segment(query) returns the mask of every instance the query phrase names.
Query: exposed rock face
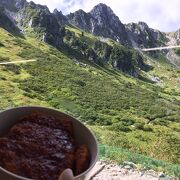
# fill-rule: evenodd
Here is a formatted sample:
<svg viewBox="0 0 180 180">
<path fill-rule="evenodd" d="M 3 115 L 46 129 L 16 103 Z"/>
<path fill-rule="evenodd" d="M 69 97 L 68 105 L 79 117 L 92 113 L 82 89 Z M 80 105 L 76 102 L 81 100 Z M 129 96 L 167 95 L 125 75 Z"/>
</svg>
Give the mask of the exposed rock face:
<svg viewBox="0 0 180 180">
<path fill-rule="evenodd" d="M 95 6 L 91 12 L 90 13 L 95 20 L 94 25 L 93 33 L 96 35 L 99 35 L 104 37 L 108 37 L 114 39 L 119 42 L 125 45 L 128 45 L 129 43 L 126 31 L 124 25 L 120 22 L 119 18 L 115 15 L 111 8 L 107 6 L 104 4 L 100 4 L 96 6 Z"/>
<path fill-rule="evenodd" d="M 177 32 L 176 30 L 176 36 L 175 37 L 177 40 L 177 44 L 180 44 L 180 30 L 179 28 Z"/>
<path fill-rule="evenodd" d="M 169 33 L 167 33 L 168 39 L 169 37 L 169 43 L 168 41 L 169 45 L 180 45 L 180 29 L 177 30 L 177 31 Z"/>
<path fill-rule="evenodd" d="M 15 2 L 15 0 L 1 0 L 0 2 L 0 6 L 4 8 L 5 9 L 7 9 L 11 11 L 16 11 Z"/>
<path fill-rule="evenodd" d="M 133 45 L 133 47 L 156 47 L 164 45 L 167 41 L 166 34 L 161 32 L 160 31 L 149 28 L 147 24 L 143 22 L 138 22 L 140 23 L 131 23 L 124 26 L 126 26 L 126 30 L 128 34 L 128 36 L 131 41 Z"/>
<path fill-rule="evenodd" d="M 28 4 L 26 0 L 15 0 L 15 6 L 17 10 L 19 10 L 23 8 Z"/>
<path fill-rule="evenodd" d="M 129 45 L 131 44 L 129 40 L 124 26 L 120 21 L 119 19 L 114 13 L 111 9 L 111 8 L 107 6 L 104 4 L 100 3 L 99 5 L 95 6 L 91 12 L 89 13 L 87 13 L 82 10 L 77 11 L 68 15 L 67 16 L 67 17 L 70 23 L 82 29 L 92 33 L 95 35 L 100 36 L 102 36 L 106 38 L 111 38 L 119 42 L 124 45 Z"/>
<path fill-rule="evenodd" d="M 30 2 L 26 7 L 21 10 L 21 14 L 24 15 L 24 14 L 26 15 L 26 19 L 27 21 L 22 20 L 21 24 L 26 27 L 29 26 L 35 30 L 37 32 L 41 34 L 43 40 L 48 43 L 54 46 L 58 47 L 63 44 L 62 36 L 60 30 L 60 26 L 54 14 L 50 13 L 49 9 L 45 6 L 38 5 L 33 3 L 34 2 Z M 25 24 L 23 23 L 26 22 Z M 32 14 L 33 12 L 33 16 Z"/>
<path fill-rule="evenodd" d="M 137 23 L 131 23 L 126 25 L 122 24 L 118 17 L 115 15 L 111 8 L 101 3 L 96 6 L 88 13 L 87 13 L 82 10 L 77 11 L 74 13 L 70 13 L 67 17 L 69 23 L 74 25 L 86 31 L 93 33 L 94 35 L 101 36 L 107 38 L 111 38 L 124 45 L 136 47 L 153 47 L 162 46 L 166 44 L 168 40 L 167 39 L 166 34 L 148 27 L 147 23 L 141 22 Z"/>
<path fill-rule="evenodd" d="M 63 44 L 63 39 L 62 34 L 60 30 L 61 27 L 56 18 L 54 14 L 50 12 L 47 6 L 38 5 L 33 2 L 29 2 L 29 3 L 25 0 L 2 0 L 0 3 L 1 6 L 4 7 L 4 12 L 11 24 L 14 24 L 14 27 L 6 28 L 4 29 L 13 29 L 18 27 L 23 30 L 24 29 L 28 27 L 30 27 L 34 29 L 34 31 L 38 33 L 42 40 L 54 46 L 59 47 Z"/>
<path fill-rule="evenodd" d="M 94 21 L 92 16 L 88 13 L 87 13 L 82 10 L 79 10 L 73 13 L 71 13 L 68 15 L 67 16 L 69 23 L 70 23 L 86 31 L 91 32 L 92 32 L 93 26 L 92 28 L 92 23 L 90 22 Z"/>
<path fill-rule="evenodd" d="M 0 6 L 4 7 L 4 8 L 9 10 L 10 11 L 14 11 L 12 12 L 17 11 L 18 11 L 18 10 L 23 8 L 27 3 L 27 1 L 25 0 L 0 0 Z"/>
<path fill-rule="evenodd" d="M 10 31 L 10 29 L 16 29 L 16 32 L 19 29 L 23 30 L 27 27 L 33 28 L 35 32 L 39 33 L 40 38 L 46 42 L 54 46 L 58 47 L 63 44 L 63 36 L 62 27 L 66 24 L 71 24 L 76 26 L 95 35 L 104 37 L 105 38 L 111 38 L 123 45 L 137 47 L 154 47 L 166 45 L 168 41 L 167 34 L 160 32 L 160 31 L 149 28 L 147 24 L 143 22 L 135 23 L 131 23 L 126 25 L 122 24 L 118 17 L 114 13 L 111 8 L 101 3 L 96 6 L 88 13 L 84 12 L 83 10 L 79 10 L 66 16 L 63 15 L 62 12 L 55 9 L 52 14 L 47 7 L 30 2 L 29 3 L 25 0 L 0 0 L 0 7 L 3 7 L 3 11 L 1 11 L 1 16 L 6 19 L 8 19 L 6 26 L 1 22 L 1 26 Z M 176 40 L 176 44 L 180 44 L 180 30 L 176 31 L 178 32 L 173 33 L 172 38 Z M 18 28 L 15 27 L 17 24 Z"/>
<path fill-rule="evenodd" d="M 11 33 L 15 35 L 20 35 L 20 31 L 14 23 L 8 16 L 4 8 L 2 7 L 0 7 L 0 27 L 1 27 Z"/>
<path fill-rule="evenodd" d="M 59 25 L 63 26 L 64 24 L 68 24 L 68 20 L 66 16 L 65 17 L 60 10 L 59 12 L 56 8 L 53 12 L 53 13 L 57 20 L 59 24 Z"/>
</svg>

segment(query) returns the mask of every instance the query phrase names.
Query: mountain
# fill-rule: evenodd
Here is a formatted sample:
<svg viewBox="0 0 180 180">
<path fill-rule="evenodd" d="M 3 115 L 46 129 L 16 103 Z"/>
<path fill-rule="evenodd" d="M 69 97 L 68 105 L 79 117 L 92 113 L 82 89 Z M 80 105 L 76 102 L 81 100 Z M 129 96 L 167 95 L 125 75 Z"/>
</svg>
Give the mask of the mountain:
<svg viewBox="0 0 180 180">
<path fill-rule="evenodd" d="M 92 9 L 90 13 L 86 13 L 82 10 L 77 11 L 68 15 L 67 16 L 67 17 L 70 23 L 78 27 L 94 34 L 94 35 L 101 36 L 107 38 L 111 38 L 124 45 L 128 45 L 130 44 L 124 25 L 120 22 L 119 18 L 115 15 L 111 8 L 107 6 L 104 4 L 100 3 Z"/>
<path fill-rule="evenodd" d="M 35 37 L 28 36 L 22 37 L 12 35 L 4 29 L 0 28 L 0 62 L 11 62 L 31 60 L 35 60 L 35 62 L 0 65 L 0 108 L 5 109 L 18 106 L 27 105 L 41 105 L 55 108 L 72 115 L 84 122 L 95 132 L 99 142 L 104 145 L 112 146 L 112 149 L 103 147 L 102 152 L 115 161 L 132 161 L 141 164 L 146 163 L 146 166 L 156 169 L 162 169 L 166 172 L 178 176 L 180 166 L 174 165 L 179 163 L 178 157 L 179 151 L 179 114 L 180 110 L 179 105 L 178 74 L 178 70 L 164 59 L 148 59 L 149 63 L 154 67 L 151 71 L 142 74 L 141 80 L 128 75 L 117 69 L 106 66 L 101 66 L 86 58 L 80 54 L 80 50 L 75 46 L 68 46 L 69 48 L 59 50 L 52 46 L 39 40 Z M 80 39 L 92 44 L 96 37 L 85 33 Z M 75 33 L 77 40 L 81 31 L 71 27 L 68 27 L 69 32 Z M 99 53 L 105 53 L 103 48 Z M 120 148 L 118 152 L 114 147 Z M 106 47 L 106 43 L 100 45 Z"/>
<path fill-rule="evenodd" d="M 95 41 L 91 44 L 86 43 L 83 39 L 75 37 L 71 32 L 70 36 L 68 30 L 65 30 L 64 26 L 71 25 L 75 25 L 80 27 L 88 31 L 93 31 L 93 34 L 111 38 L 125 45 L 128 45 L 128 39 L 126 31 L 124 26 L 110 8 L 103 4 L 97 5 L 90 13 L 86 13 L 81 10 L 67 16 L 64 16 L 61 11 L 60 13 L 56 8 L 52 14 L 47 7 L 37 4 L 33 2 L 29 2 L 29 3 L 24 0 L 11 0 L 9 1 L 1 1 L 1 5 L 4 9 L 3 14 L 5 19 L 1 22 L 6 22 L 6 28 L 4 24 L 0 25 L 2 27 L 10 32 L 13 30 L 18 32 L 22 35 L 30 34 L 35 36 L 39 39 L 45 42 L 58 48 L 64 45 L 63 40 L 66 40 L 66 44 L 75 48 L 79 49 L 84 57 L 100 65 L 104 65 L 108 64 L 115 68 L 119 69 L 128 74 L 138 77 L 139 75 L 139 69 L 142 70 L 148 69 L 147 66 L 140 55 L 132 49 L 129 49 L 125 47 L 120 47 L 119 44 L 115 46 L 104 43 L 99 40 Z M 103 55 L 99 53 L 105 51 L 104 50 L 109 50 Z M 109 27 L 113 27 L 110 30 Z"/>
<path fill-rule="evenodd" d="M 67 15 L 67 18 L 70 24 L 72 24 L 78 27 L 83 30 L 88 31 L 86 32 L 90 32 L 94 31 L 91 29 L 93 28 L 92 25 L 92 19 L 91 15 L 87 13 L 82 10 L 79 10 L 73 13 L 69 13 L 71 14 Z"/>
<path fill-rule="evenodd" d="M 39 38 L 52 45 L 59 47 L 63 44 L 63 27 L 68 24 L 73 25 L 83 30 L 98 36 L 105 38 L 110 38 L 123 45 L 131 47 L 154 47 L 167 45 L 169 41 L 169 34 L 171 34 L 171 38 L 175 41 L 175 45 L 179 43 L 179 30 L 173 33 L 166 33 L 155 30 L 149 27 L 146 23 L 142 22 L 136 23 L 122 24 L 118 17 L 114 13 L 112 9 L 106 5 L 101 3 L 96 6 L 88 13 L 84 12 L 83 10 L 79 10 L 66 16 L 63 15 L 62 12 L 55 9 L 52 14 L 47 7 L 23 0 L 1 0 L 0 2 L 1 12 L 1 16 L 9 20 L 2 22 L 7 22 L 6 27 L 3 23 L 1 26 L 7 29 L 16 29 L 16 34 L 21 28 L 21 31 L 27 31 L 30 27 L 38 34 Z M 8 26 L 15 26 L 12 28 L 8 28 Z"/>
<path fill-rule="evenodd" d="M 68 22 L 67 17 L 63 15 L 61 11 L 59 11 L 56 9 L 54 9 L 53 13 L 55 16 L 59 24 L 62 26 L 66 24 L 68 24 Z"/>
<path fill-rule="evenodd" d="M 136 23 L 122 24 L 118 17 L 114 13 L 111 8 L 106 5 L 101 3 L 96 6 L 88 13 L 84 12 L 83 10 L 79 10 L 66 16 L 63 15 L 62 12 L 55 9 L 52 14 L 46 6 L 38 5 L 32 2 L 28 2 L 25 0 L 1 0 L 0 5 L 2 8 L 1 17 L 9 19 L 2 22 L 7 22 L 7 27 L 2 24 L 1 26 L 7 29 L 17 29 L 14 31 L 18 32 L 20 28 L 22 32 L 23 31 L 28 31 L 32 28 L 39 38 L 48 43 L 54 46 L 59 47 L 63 44 L 63 39 L 64 31 L 63 27 L 68 24 L 73 25 L 85 31 L 104 38 L 110 38 L 121 44 L 125 46 L 132 47 L 151 47 L 164 46 L 168 44 L 169 40 L 169 34 L 155 30 L 149 27 L 146 23 L 142 22 Z M 179 31 L 172 33 L 174 34 L 170 36 L 175 42 L 177 38 L 176 45 L 178 42 Z M 12 28 L 8 28 L 8 26 L 15 26 Z"/>
<path fill-rule="evenodd" d="M 85 31 L 93 34 L 102 38 L 99 39 L 103 41 L 108 41 L 107 38 L 110 38 L 123 45 L 127 47 L 139 48 L 158 47 L 172 45 L 177 45 L 179 41 L 179 31 L 173 33 L 169 33 L 161 32 L 157 30 L 151 28 L 144 22 L 132 23 L 126 24 L 122 24 L 117 16 L 113 12 L 110 7 L 109 7 L 101 3 L 96 6 L 88 13 L 84 12 L 83 10 L 79 10 L 66 16 L 68 20 L 69 24 L 73 25 Z M 153 52 L 148 54 L 158 56 L 164 52 L 166 57 L 173 66 L 179 67 L 179 59 L 173 50 L 165 50 L 162 52 Z M 116 61 L 112 66 L 117 67 L 122 70 L 124 68 L 120 67 Z M 130 72 L 132 68 L 128 70 L 129 74 L 137 75 L 137 71 Z M 107 61 L 111 58 L 106 58 L 106 63 Z"/>
<path fill-rule="evenodd" d="M 6 13 L 4 8 L 2 7 L 0 7 L 0 27 L 4 28 L 5 29 L 11 33 L 16 35 L 20 34 L 20 30 L 14 23 Z"/>
<path fill-rule="evenodd" d="M 118 17 L 115 15 L 111 8 L 101 3 L 96 6 L 88 13 L 87 13 L 82 10 L 76 11 L 75 13 L 71 13 L 67 16 L 69 23 L 74 25 L 88 32 L 90 32 L 94 34 L 94 35 L 101 36 L 107 38 L 111 38 L 120 43 L 127 46 L 140 47 L 151 47 L 162 46 L 167 44 L 168 40 L 165 33 L 149 28 L 147 24 L 143 22 L 136 23 L 122 24 Z"/>
<path fill-rule="evenodd" d="M 154 29 L 150 28 L 149 27 L 146 23 L 142 22 L 138 22 L 140 23 L 130 23 L 126 25 L 125 25 L 128 36 L 132 43 L 133 47 L 154 47 L 165 46 L 168 40 L 166 37 L 166 34 Z"/>
<path fill-rule="evenodd" d="M 0 6 L 4 8 L 5 9 L 7 10 L 5 11 L 13 12 L 17 12 L 18 9 L 23 7 L 26 3 L 26 1 L 24 0 L 1 0 L 0 2 Z"/>
<path fill-rule="evenodd" d="M 0 6 L 4 8 L 4 14 L 8 17 L 11 24 L 17 28 L 21 29 L 21 32 L 24 33 L 27 31 L 32 29 L 36 34 L 38 34 L 39 38 L 48 43 L 54 46 L 59 47 L 62 45 L 62 35 L 60 29 L 61 27 L 59 23 L 58 23 L 54 14 L 50 13 L 49 9 L 45 6 L 40 5 L 36 4 L 32 1 L 28 3 L 26 0 L 12 0 L 4 1 L 6 0 L 1 0 L 0 2 Z"/>
<path fill-rule="evenodd" d="M 25 105 L 41 105 L 54 108 L 67 113 L 77 118 L 83 122 L 94 131 L 101 146 L 101 154 L 108 158 L 121 163 L 125 161 L 132 161 L 142 168 L 146 163 L 146 168 L 165 171 L 177 177 L 180 176 L 179 143 L 179 126 L 180 108 L 179 73 L 178 60 L 180 57 L 180 50 L 158 51 L 155 56 L 150 53 L 143 52 L 133 47 L 148 47 L 178 44 L 179 39 L 179 31 L 168 33 L 164 33 L 150 28 L 147 24 L 142 22 L 123 25 L 118 18 L 109 7 L 103 4 L 97 5 L 91 12 L 87 13 L 82 10 L 64 16 L 61 11 L 55 10 L 51 13 L 47 7 L 23 0 L 0 0 L 1 9 L 0 16 L 0 110 Z M 10 61 L 15 64 L 9 64 Z M 30 62 L 26 60 L 34 60 Z"/>
</svg>

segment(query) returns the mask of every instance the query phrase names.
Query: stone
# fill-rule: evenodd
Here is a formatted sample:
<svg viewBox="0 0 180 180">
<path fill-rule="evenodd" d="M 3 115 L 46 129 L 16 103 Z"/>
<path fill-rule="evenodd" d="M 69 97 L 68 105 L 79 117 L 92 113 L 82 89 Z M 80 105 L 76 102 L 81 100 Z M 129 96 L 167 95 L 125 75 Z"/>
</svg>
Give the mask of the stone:
<svg viewBox="0 0 180 180">
<path fill-rule="evenodd" d="M 137 168 L 137 165 L 132 162 L 125 161 L 123 164 L 123 166 L 129 166 L 131 168 L 135 168 L 133 169 Z"/>
<path fill-rule="evenodd" d="M 132 167 L 130 165 L 126 165 L 122 168 L 130 170 Z"/>
<path fill-rule="evenodd" d="M 158 176 L 159 176 L 159 178 L 167 177 L 166 176 L 164 172 L 160 172 Z"/>
</svg>

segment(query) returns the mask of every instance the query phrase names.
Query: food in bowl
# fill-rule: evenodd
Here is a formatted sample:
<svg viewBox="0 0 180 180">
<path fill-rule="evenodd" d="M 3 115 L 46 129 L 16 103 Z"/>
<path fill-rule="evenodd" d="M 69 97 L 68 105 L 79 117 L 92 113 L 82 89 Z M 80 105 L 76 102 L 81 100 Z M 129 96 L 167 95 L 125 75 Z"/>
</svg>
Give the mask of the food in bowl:
<svg viewBox="0 0 180 180">
<path fill-rule="evenodd" d="M 84 145 L 77 147 L 76 146 L 74 138 L 73 127 L 72 121 L 67 119 L 62 119 L 60 120 L 50 115 L 39 113 L 34 113 L 24 117 L 10 129 L 6 136 L 0 139 L 0 166 L 9 171 L 13 173 L 27 178 L 39 180 L 57 180 L 59 176 L 65 169 L 69 168 L 73 170 L 75 176 L 80 174 L 85 171 L 89 167 L 90 159 L 90 154 L 88 148 Z"/>
</svg>

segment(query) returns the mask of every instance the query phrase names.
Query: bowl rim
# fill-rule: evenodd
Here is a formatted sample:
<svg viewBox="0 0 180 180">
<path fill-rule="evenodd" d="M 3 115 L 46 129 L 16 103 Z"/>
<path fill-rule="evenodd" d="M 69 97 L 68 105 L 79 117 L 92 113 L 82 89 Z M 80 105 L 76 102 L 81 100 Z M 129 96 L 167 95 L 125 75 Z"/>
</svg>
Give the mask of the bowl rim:
<svg viewBox="0 0 180 180">
<path fill-rule="evenodd" d="M 74 176 L 74 178 L 75 180 L 79 178 L 83 177 L 89 172 L 90 172 L 95 165 L 98 159 L 99 152 L 99 148 L 97 139 L 94 133 L 79 120 L 76 118 L 70 115 L 60 111 L 60 110 L 54 108 L 41 106 L 31 105 L 27 106 L 21 106 L 10 108 L 7 109 L 0 112 L 0 114 L 13 110 L 24 108 L 39 108 L 46 109 L 48 110 L 57 112 L 69 117 L 74 120 L 81 124 L 92 136 L 94 139 L 97 151 L 97 153 L 94 159 L 94 160 L 89 168 L 85 171 L 77 176 Z M 20 180 L 32 180 L 34 179 L 25 178 L 27 177 L 20 176 L 7 170 L 0 166 L 0 171 L 1 171 L 6 174 L 10 174 L 9 175 L 14 177 Z"/>
</svg>

